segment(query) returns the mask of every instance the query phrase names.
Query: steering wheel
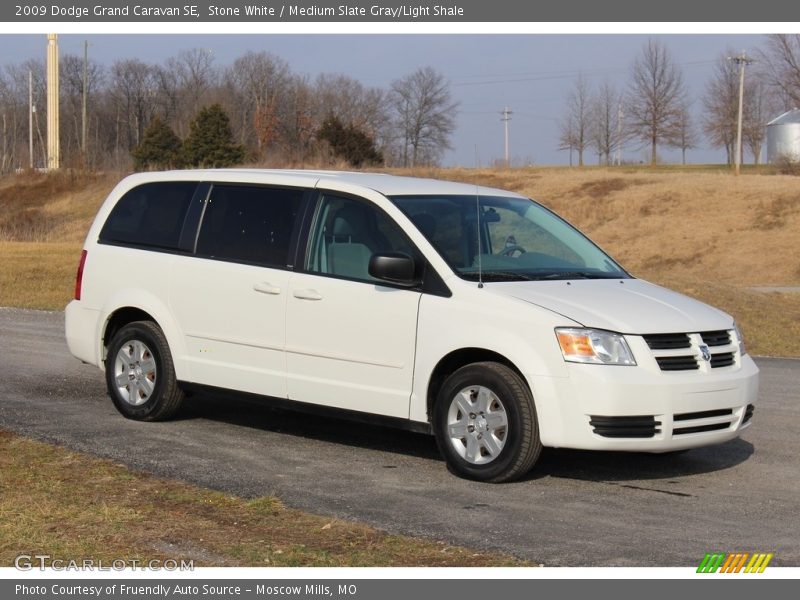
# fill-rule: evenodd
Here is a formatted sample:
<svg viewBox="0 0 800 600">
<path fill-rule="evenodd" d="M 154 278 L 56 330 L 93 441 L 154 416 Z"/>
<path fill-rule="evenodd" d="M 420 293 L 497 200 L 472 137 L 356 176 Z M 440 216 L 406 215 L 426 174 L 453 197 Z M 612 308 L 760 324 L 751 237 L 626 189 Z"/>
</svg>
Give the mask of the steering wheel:
<svg viewBox="0 0 800 600">
<path fill-rule="evenodd" d="M 526 250 L 522 246 L 515 244 L 506 246 L 496 253 L 496 255 L 513 257 L 515 253 L 519 252 L 519 255 L 526 253 Z"/>
</svg>

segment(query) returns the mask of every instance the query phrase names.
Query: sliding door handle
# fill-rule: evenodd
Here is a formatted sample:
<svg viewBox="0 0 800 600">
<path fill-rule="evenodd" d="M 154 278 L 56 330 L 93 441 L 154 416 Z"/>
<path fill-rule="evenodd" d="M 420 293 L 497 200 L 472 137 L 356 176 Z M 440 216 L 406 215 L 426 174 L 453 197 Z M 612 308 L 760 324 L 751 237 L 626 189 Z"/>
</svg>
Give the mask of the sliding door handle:
<svg viewBox="0 0 800 600">
<path fill-rule="evenodd" d="M 323 298 L 320 293 L 313 289 L 300 289 L 293 291 L 293 296 L 299 299 L 317 301 Z"/>
<path fill-rule="evenodd" d="M 281 292 L 281 288 L 277 286 L 273 285 L 268 282 L 258 282 L 253 285 L 253 289 L 257 292 L 273 295 L 279 295 Z"/>
</svg>

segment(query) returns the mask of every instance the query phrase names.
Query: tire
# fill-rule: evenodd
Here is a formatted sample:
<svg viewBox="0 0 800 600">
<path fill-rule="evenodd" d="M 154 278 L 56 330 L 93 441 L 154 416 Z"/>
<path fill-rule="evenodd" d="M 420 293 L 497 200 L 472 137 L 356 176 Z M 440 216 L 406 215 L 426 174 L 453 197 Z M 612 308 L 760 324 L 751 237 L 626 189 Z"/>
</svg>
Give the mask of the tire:
<svg viewBox="0 0 800 600">
<path fill-rule="evenodd" d="M 495 483 L 510 481 L 523 476 L 532 468 L 542 451 L 534 402 L 528 386 L 516 372 L 502 364 L 491 362 L 479 362 L 462 367 L 447 378 L 439 391 L 434 410 L 434 428 L 437 444 L 451 471 L 466 478 Z"/>
<path fill-rule="evenodd" d="M 117 410 L 126 418 L 142 421 L 155 421 L 168 420 L 180 407 L 185 395 L 178 386 L 170 350 L 162 330 L 152 321 L 137 321 L 124 326 L 113 337 L 109 346 L 105 363 L 106 380 L 109 394 Z"/>
</svg>

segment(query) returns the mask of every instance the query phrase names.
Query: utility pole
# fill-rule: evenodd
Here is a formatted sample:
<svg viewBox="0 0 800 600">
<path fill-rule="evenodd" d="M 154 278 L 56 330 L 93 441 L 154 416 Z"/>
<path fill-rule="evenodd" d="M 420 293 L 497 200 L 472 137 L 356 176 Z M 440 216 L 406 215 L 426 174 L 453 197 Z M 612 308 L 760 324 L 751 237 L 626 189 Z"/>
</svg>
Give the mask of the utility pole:
<svg viewBox="0 0 800 600">
<path fill-rule="evenodd" d="M 747 57 L 744 49 L 740 56 L 727 58 L 740 66 L 739 98 L 738 109 L 737 135 L 735 155 L 735 175 L 739 176 L 742 157 L 742 131 L 743 109 L 744 79 L 746 65 L 755 61 Z"/>
<path fill-rule="evenodd" d="M 506 106 L 500 114 L 502 115 L 501 121 L 505 122 L 504 123 L 505 139 L 505 151 L 504 155 L 506 168 L 509 168 L 510 164 L 509 153 L 509 141 L 508 122 L 511 120 L 510 115 L 514 113 Z"/>
<path fill-rule="evenodd" d="M 83 157 L 84 168 L 86 164 L 87 140 L 87 100 L 88 78 L 88 40 L 84 40 L 84 55 L 82 79 L 82 125 L 81 150 Z"/>
<path fill-rule="evenodd" d="M 32 171 L 34 167 L 33 142 L 34 137 L 33 134 L 33 116 L 35 109 L 33 102 L 33 87 L 32 70 L 29 70 L 29 167 Z"/>
<path fill-rule="evenodd" d="M 622 134 L 622 125 L 624 117 L 623 111 L 622 102 L 618 103 L 616 134 L 616 147 L 614 161 L 613 161 L 617 166 L 621 166 L 621 156 Z"/>
</svg>

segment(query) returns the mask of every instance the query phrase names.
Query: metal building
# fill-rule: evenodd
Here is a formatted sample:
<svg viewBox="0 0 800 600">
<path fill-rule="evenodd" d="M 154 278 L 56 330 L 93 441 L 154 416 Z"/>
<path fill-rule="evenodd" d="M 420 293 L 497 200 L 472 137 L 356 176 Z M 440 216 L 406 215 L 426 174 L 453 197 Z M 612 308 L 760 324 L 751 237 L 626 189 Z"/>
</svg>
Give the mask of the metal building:
<svg viewBox="0 0 800 600">
<path fill-rule="evenodd" d="M 767 124 L 767 158 L 770 163 L 774 163 L 786 158 L 796 162 L 800 162 L 800 109 L 793 109 L 779 116 Z"/>
</svg>

